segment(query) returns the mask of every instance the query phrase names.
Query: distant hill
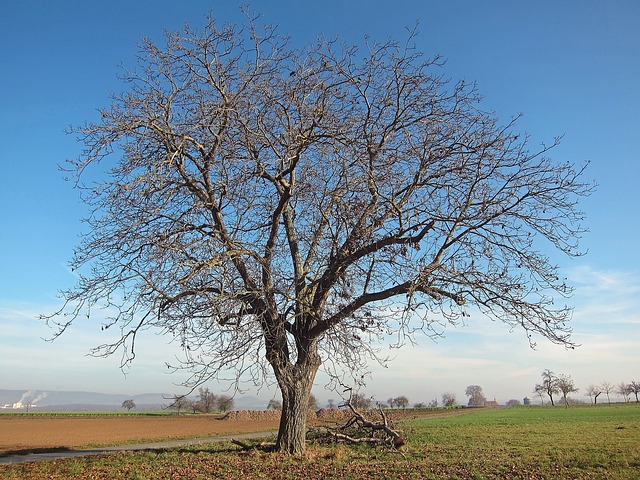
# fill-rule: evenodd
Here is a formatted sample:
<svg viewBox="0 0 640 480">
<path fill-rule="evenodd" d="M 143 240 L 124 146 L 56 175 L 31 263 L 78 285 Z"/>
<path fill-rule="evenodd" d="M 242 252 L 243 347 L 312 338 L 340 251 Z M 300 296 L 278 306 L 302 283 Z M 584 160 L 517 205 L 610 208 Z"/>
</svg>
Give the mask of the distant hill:
<svg viewBox="0 0 640 480">
<path fill-rule="evenodd" d="M 7 411 L 26 410 L 26 403 L 32 411 L 80 411 L 84 412 L 97 411 L 118 411 L 122 410 L 121 406 L 123 401 L 130 399 L 134 401 L 137 411 L 157 411 L 162 410 L 171 403 L 170 398 L 173 394 L 147 393 L 135 395 L 117 394 L 107 394 L 95 392 L 73 391 L 25 390 L 12 390 L 0 389 L 0 412 Z M 268 401 L 254 396 L 239 396 L 234 399 L 236 410 L 260 410 L 265 409 Z"/>
</svg>

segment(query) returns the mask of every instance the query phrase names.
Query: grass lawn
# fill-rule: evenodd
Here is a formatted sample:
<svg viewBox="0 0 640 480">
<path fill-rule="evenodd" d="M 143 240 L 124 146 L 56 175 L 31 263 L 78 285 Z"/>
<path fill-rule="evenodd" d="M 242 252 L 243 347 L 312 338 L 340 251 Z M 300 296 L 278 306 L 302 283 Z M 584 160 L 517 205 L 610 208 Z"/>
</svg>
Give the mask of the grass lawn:
<svg viewBox="0 0 640 480">
<path fill-rule="evenodd" d="M 410 442 L 403 450 L 404 456 L 381 448 L 310 445 L 304 457 L 238 451 L 230 443 L 157 451 L 135 452 L 0 467 L 0 479 L 206 479 L 213 478 L 314 479 L 318 478 L 359 479 L 633 479 L 640 479 L 640 404 L 633 404 L 571 407 L 520 407 L 496 410 L 479 410 L 457 415 L 409 420 L 400 425 Z"/>
</svg>

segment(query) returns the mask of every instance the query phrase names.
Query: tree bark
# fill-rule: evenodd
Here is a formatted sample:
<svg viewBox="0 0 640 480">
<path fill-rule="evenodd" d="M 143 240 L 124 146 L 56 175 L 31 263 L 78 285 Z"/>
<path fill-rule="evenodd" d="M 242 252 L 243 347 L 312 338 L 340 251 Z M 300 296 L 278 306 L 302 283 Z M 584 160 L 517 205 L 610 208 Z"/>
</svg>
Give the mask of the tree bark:
<svg viewBox="0 0 640 480">
<path fill-rule="evenodd" d="M 276 445 L 277 451 L 298 455 L 304 453 L 306 444 L 307 419 L 309 406 L 309 398 L 316 374 L 321 362 L 314 343 L 304 356 L 299 358 L 295 365 L 291 365 L 283 371 L 278 372 L 274 367 L 274 369 L 282 395 L 282 411 Z"/>
</svg>

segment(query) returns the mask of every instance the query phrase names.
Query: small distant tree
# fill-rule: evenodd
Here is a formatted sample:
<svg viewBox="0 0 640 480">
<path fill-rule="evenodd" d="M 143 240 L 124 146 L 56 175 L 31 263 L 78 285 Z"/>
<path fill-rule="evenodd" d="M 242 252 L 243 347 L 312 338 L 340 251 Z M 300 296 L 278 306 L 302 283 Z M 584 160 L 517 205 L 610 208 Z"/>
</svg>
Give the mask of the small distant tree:
<svg viewBox="0 0 640 480">
<path fill-rule="evenodd" d="M 518 400 L 516 399 L 512 399 L 508 401 L 507 400 L 506 405 L 507 407 L 520 406 L 521 404 L 522 403 Z"/>
<path fill-rule="evenodd" d="M 639 402 L 638 394 L 640 393 L 640 381 L 632 381 L 629 385 L 629 391 L 630 393 L 634 393 L 636 400 L 636 402 Z"/>
<path fill-rule="evenodd" d="M 405 396 L 401 396 L 394 398 L 394 404 L 396 408 L 402 408 L 403 410 L 407 408 L 409 404 L 409 399 Z"/>
<path fill-rule="evenodd" d="M 335 409 L 336 407 L 335 402 L 334 404 L 334 399 L 328 399 L 327 406 L 328 409 Z"/>
<path fill-rule="evenodd" d="M 610 393 L 614 392 L 614 385 L 607 381 L 603 381 L 601 385 L 601 387 L 602 391 L 606 394 L 609 405 L 610 403 Z"/>
<path fill-rule="evenodd" d="M 565 405 L 568 408 L 569 405 L 567 396 L 571 393 L 578 392 L 579 389 L 576 387 L 572 379 L 569 375 L 561 374 L 556 379 L 556 385 L 558 389 L 562 394 Z"/>
<path fill-rule="evenodd" d="M 593 404 L 597 404 L 597 400 L 598 396 L 602 393 L 602 387 L 598 385 L 595 385 L 591 384 L 586 388 L 586 392 L 590 399 Z"/>
<path fill-rule="evenodd" d="M 469 397 L 468 406 L 484 406 L 486 403 L 486 398 L 483 392 L 481 387 L 477 385 L 471 385 L 466 388 L 465 395 Z"/>
<path fill-rule="evenodd" d="M 372 398 L 363 396 L 365 394 L 353 393 L 351 396 L 350 401 L 351 405 L 357 410 L 363 410 L 371 408 L 372 402 Z"/>
<path fill-rule="evenodd" d="M 549 398 L 553 407 L 555 405 L 553 395 L 560 393 L 557 383 L 557 379 L 551 370 L 545 369 L 542 373 L 542 384 L 536 386 L 536 390 L 539 387 L 544 391 Z"/>
<path fill-rule="evenodd" d="M 443 406 L 447 407 L 451 407 L 455 405 L 456 403 L 456 398 L 455 394 L 450 392 L 445 392 L 447 393 L 442 394 L 442 402 Z"/>
<path fill-rule="evenodd" d="M 135 403 L 132 399 L 128 399 L 128 400 L 123 401 L 121 406 L 128 411 L 136 407 Z"/>
<path fill-rule="evenodd" d="M 234 401 L 233 397 L 226 395 L 222 395 L 218 397 L 217 398 L 217 410 L 224 412 L 228 412 L 234 409 Z"/>
<path fill-rule="evenodd" d="M 308 409 L 312 411 L 317 411 L 319 408 L 319 403 L 315 395 L 311 394 L 310 393 L 309 400 Z"/>
<path fill-rule="evenodd" d="M 185 411 L 191 407 L 191 402 L 186 396 L 182 395 L 175 395 L 171 397 L 172 403 L 169 404 L 167 408 L 174 410 L 177 410 L 177 413 L 180 414 L 180 411 L 184 409 Z"/>
<path fill-rule="evenodd" d="M 429 402 L 429 408 L 437 408 L 438 406 L 438 399 L 436 398 Z"/>
<path fill-rule="evenodd" d="M 537 384 L 534 388 L 534 393 L 538 395 L 540 397 L 541 405 L 544 405 L 544 397 L 546 393 L 546 388 L 541 384 Z"/>
<path fill-rule="evenodd" d="M 615 390 L 616 393 L 623 397 L 626 402 L 629 402 L 629 397 L 631 393 L 631 390 L 630 385 L 625 382 L 620 382 L 617 386 Z"/>
<path fill-rule="evenodd" d="M 198 410 L 204 413 L 210 413 L 217 409 L 219 401 L 217 396 L 210 391 L 208 387 L 200 387 L 198 393 L 198 398 L 197 402 L 198 406 Z"/>
<path fill-rule="evenodd" d="M 267 410 L 282 410 L 282 402 L 278 400 L 274 399 L 271 399 L 268 404 L 267 406 Z"/>
<path fill-rule="evenodd" d="M 413 407 L 415 409 L 424 409 L 426 406 L 424 402 L 418 402 L 420 403 L 415 403 Z"/>
</svg>

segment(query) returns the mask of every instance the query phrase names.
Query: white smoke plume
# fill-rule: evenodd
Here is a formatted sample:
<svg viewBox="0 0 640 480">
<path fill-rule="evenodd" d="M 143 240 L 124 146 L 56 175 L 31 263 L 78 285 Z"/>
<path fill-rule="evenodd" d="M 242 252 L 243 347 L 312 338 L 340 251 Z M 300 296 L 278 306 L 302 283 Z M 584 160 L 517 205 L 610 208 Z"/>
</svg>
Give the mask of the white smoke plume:
<svg viewBox="0 0 640 480">
<path fill-rule="evenodd" d="M 16 404 L 21 406 L 29 404 L 33 405 L 42 400 L 48 396 L 48 392 L 43 392 L 39 393 L 36 391 L 30 390 L 25 392 L 20 399 Z"/>
</svg>

